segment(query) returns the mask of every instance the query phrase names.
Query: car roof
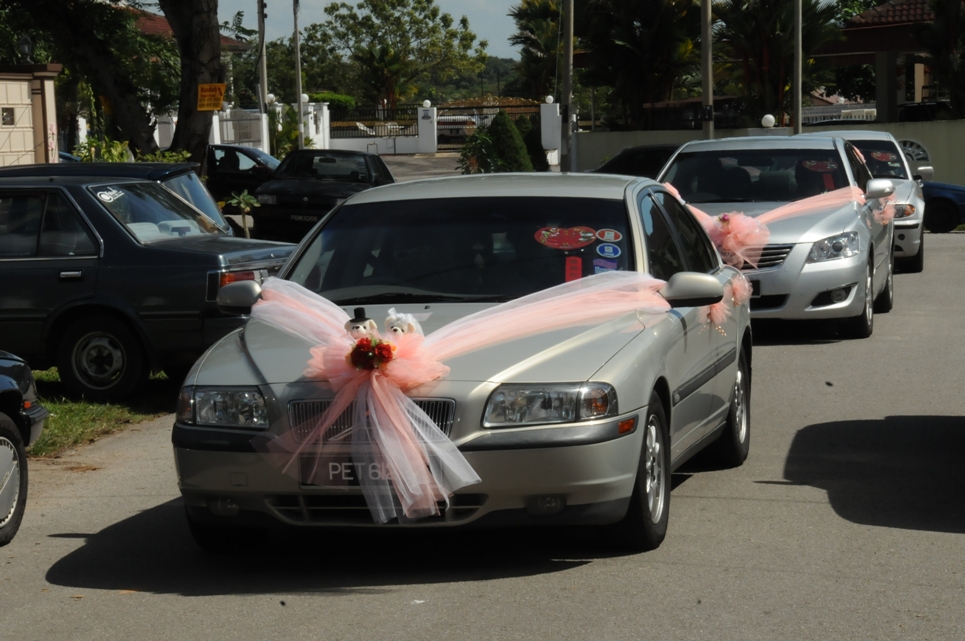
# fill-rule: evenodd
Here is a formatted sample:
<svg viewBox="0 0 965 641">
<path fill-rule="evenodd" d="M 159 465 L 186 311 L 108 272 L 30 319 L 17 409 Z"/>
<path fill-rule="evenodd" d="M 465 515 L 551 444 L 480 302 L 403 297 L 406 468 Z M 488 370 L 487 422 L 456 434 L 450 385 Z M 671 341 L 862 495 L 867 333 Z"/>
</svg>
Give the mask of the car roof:
<svg viewBox="0 0 965 641">
<path fill-rule="evenodd" d="M 111 163 L 107 162 L 93 163 L 54 163 L 12 166 L 0 169 L 0 177 L 55 176 L 118 177 L 135 178 L 162 181 L 193 170 L 199 165 L 195 163 Z"/>
<path fill-rule="evenodd" d="M 855 130 L 837 130 L 800 134 L 806 136 L 826 136 L 839 137 L 848 140 L 887 140 L 891 141 L 895 140 L 893 135 L 888 132 L 873 130 L 857 129 Z"/>
<path fill-rule="evenodd" d="M 835 138 L 831 136 L 818 134 L 809 134 L 797 136 L 786 136 L 782 135 L 741 137 L 694 141 L 685 144 L 681 147 L 680 152 L 701 151 L 721 151 L 759 149 L 779 150 L 784 149 L 835 149 Z"/>
<path fill-rule="evenodd" d="M 351 204 L 358 204 L 421 199 L 498 197 L 503 196 L 530 197 L 596 198 L 601 199 L 622 200 L 628 185 L 639 183 L 659 185 L 650 179 L 608 174 L 576 173 L 499 173 L 491 174 L 446 177 L 396 183 L 364 191 L 352 197 Z"/>
<path fill-rule="evenodd" d="M 320 149 L 301 149 L 299 150 L 293 150 L 288 153 L 286 157 L 297 155 L 317 155 L 332 156 L 355 157 L 359 155 L 368 156 L 379 156 L 377 154 L 364 151 L 346 150 Z"/>
<path fill-rule="evenodd" d="M 21 175 L 0 173 L 0 186 L 6 187 L 15 186 L 39 186 L 60 185 L 77 185 L 81 186 L 90 185 L 139 183 L 148 182 L 144 179 L 134 177 L 114 176 L 100 176 L 46 175 Z"/>
</svg>

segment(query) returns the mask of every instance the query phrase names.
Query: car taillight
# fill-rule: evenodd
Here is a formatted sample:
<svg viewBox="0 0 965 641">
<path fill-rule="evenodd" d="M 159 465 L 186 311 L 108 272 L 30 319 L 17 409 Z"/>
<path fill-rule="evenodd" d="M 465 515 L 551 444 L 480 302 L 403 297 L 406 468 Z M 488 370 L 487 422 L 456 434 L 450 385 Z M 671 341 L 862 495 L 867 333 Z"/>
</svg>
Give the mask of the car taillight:
<svg viewBox="0 0 965 641">
<path fill-rule="evenodd" d="M 224 272 L 220 274 L 220 286 L 223 287 L 231 283 L 250 280 L 257 280 L 258 273 L 254 271 L 236 271 L 232 272 Z"/>
</svg>

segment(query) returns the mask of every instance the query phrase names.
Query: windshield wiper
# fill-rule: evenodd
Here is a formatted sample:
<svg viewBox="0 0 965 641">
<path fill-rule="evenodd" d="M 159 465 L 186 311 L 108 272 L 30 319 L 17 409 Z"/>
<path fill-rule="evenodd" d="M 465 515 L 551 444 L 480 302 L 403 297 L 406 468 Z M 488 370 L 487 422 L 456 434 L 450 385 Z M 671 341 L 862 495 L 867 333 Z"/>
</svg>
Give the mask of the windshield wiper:
<svg viewBox="0 0 965 641">
<path fill-rule="evenodd" d="M 395 302 L 418 303 L 447 302 L 503 302 L 511 298 L 503 295 L 462 295 L 426 292 L 422 293 L 402 292 L 385 292 L 376 294 L 353 297 L 342 298 L 332 301 L 337 305 L 374 304 Z"/>
</svg>

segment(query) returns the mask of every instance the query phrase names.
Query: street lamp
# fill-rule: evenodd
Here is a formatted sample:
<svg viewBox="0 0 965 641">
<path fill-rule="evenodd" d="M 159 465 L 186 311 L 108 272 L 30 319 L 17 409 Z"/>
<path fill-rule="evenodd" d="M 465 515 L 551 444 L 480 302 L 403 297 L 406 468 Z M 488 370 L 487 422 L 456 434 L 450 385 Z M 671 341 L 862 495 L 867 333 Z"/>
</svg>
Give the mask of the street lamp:
<svg viewBox="0 0 965 641">
<path fill-rule="evenodd" d="M 18 52 L 23 56 L 27 64 L 32 64 L 35 62 L 31 59 L 34 49 L 34 45 L 29 35 L 23 35 L 18 42 L 17 47 Z"/>
</svg>

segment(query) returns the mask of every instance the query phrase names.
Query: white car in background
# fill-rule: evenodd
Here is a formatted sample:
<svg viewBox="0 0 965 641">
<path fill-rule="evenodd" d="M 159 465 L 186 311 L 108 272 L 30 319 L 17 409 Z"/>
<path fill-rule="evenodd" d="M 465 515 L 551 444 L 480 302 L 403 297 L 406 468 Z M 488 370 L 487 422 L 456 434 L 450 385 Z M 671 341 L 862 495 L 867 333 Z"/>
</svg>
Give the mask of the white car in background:
<svg viewBox="0 0 965 641">
<path fill-rule="evenodd" d="M 889 180 L 874 179 L 853 146 L 842 138 L 807 136 L 788 137 L 749 137 L 690 142 L 682 146 L 663 169 L 657 181 L 673 184 L 682 199 L 712 217 L 737 212 L 756 218 L 790 203 L 851 187 L 859 188 L 864 197 L 852 196 L 830 205 L 824 204 L 807 213 L 766 222 L 770 235 L 756 268 L 745 264 L 742 271 L 754 288 L 750 303 L 752 318 L 770 318 L 794 320 L 839 319 L 842 332 L 852 338 L 866 338 L 873 333 L 873 313 L 890 311 L 893 303 L 893 223 L 880 223 L 876 216 L 895 189 Z"/>
<path fill-rule="evenodd" d="M 895 238 L 894 244 L 896 265 L 901 271 L 917 273 L 922 271 L 924 266 L 923 227 L 925 201 L 922 192 L 921 180 L 930 180 L 934 172 L 931 166 L 918 167 L 917 173 L 913 173 L 900 145 L 891 133 L 871 130 L 838 130 L 804 135 L 814 136 L 818 135 L 840 137 L 852 143 L 861 153 L 873 177 L 891 180 L 894 186 L 895 216 L 894 220 Z"/>
</svg>

